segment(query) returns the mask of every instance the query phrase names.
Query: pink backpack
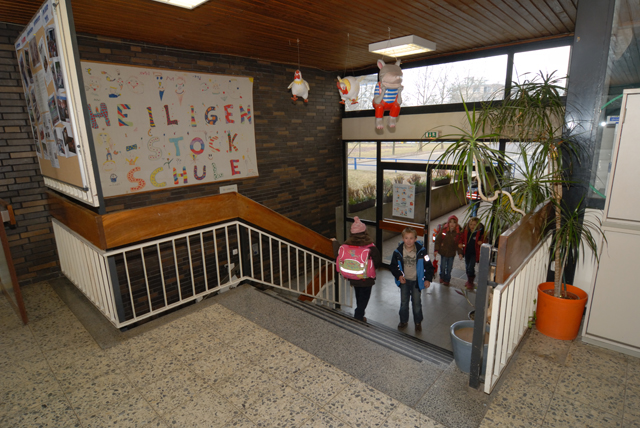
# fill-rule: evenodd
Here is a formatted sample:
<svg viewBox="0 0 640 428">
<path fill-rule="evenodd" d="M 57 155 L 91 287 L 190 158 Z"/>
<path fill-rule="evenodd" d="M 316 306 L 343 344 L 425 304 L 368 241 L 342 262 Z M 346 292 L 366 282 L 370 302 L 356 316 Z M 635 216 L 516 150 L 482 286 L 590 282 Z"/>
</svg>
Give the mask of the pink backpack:
<svg viewBox="0 0 640 428">
<path fill-rule="evenodd" d="M 370 244 L 366 246 L 354 246 L 343 244 L 339 249 L 339 253 L 336 262 L 336 270 L 346 279 L 355 280 L 359 280 L 376 277 L 376 271 L 372 260 L 369 255 L 370 249 L 375 244 Z"/>
</svg>

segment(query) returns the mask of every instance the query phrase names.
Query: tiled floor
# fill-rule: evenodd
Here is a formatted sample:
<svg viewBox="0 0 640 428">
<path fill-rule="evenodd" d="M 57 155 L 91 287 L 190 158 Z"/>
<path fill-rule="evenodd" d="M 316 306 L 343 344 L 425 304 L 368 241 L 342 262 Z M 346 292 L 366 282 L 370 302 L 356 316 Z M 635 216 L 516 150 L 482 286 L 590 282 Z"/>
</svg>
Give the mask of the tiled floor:
<svg viewBox="0 0 640 428">
<path fill-rule="evenodd" d="M 308 427 L 570 427 L 640 427 L 640 360 L 579 342 L 562 342 L 547 338 L 534 331 L 524 341 L 504 380 L 487 402 L 485 394 L 467 390 L 465 376 L 453 366 L 433 371 L 434 375 L 425 380 L 424 395 L 404 399 L 406 391 L 391 389 L 379 383 L 385 376 L 371 377 L 369 372 L 338 368 L 338 361 L 362 357 L 343 355 L 351 351 L 349 341 L 337 338 L 338 344 L 315 354 L 304 350 L 306 337 L 295 336 L 297 345 L 263 326 L 267 313 L 251 312 L 251 290 L 232 290 L 222 297 L 154 328 L 140 328 L 143 334 L 116 333 L 128 338 L 103 349 L 48 283 L 43 283 L 22 288 L 31 322 L 23 327 L 3 296 L 0 300 L 0 373 L 0 427 L 243 427 L 266 426 Z M 365 360 L 377 360 L 378 372 L 385 372 L 402 359 L 394 356 L 389 362 L 384 355 L 365 355 Z M 279 323 L 297 323 L 296 308 L 288 310 Z"/>
<path fill-rule="evenodd" d="M 107 349 L 103 350 L 47 283 L 25 287 L 24 294 L 31 321 L 26 327 L 22 325 L 4 297 L 0 298 L 2 336 L 0 340 L 0 365 L 2 369 L 0 408 L 0 426 L 5 427 L 174 427 L 237 427 L 272 426 L 295 427 L 405 426 L 403 421 L 414 421 L 416 426 L 433 427 L 440 426 L 430 419 L 219 304 L 215 304 Z"/>
<path fill-rule="evenodd" d="M 533 330 L 520 350 L 516 360 L 512 364 L 500 390 L 496 395 L 482 423 L 481 427 L 632 427 L 640 427 L 640 358 L 629 356 L 578 341 L 560 341 L 548 338 Z"/>
</svg>

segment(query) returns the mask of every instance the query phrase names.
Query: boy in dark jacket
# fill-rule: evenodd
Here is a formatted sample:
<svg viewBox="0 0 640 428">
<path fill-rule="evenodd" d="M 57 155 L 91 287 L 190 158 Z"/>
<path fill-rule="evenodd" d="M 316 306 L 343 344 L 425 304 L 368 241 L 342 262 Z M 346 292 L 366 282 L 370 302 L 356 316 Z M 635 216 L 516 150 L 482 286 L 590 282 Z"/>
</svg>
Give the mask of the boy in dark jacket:
<svg viewBox="0 0 640 428">
<path fill-rule="evenodd" d="M 468 281 L 465 283 L 465 287 L 471 291 L 474 289 L 475 271 L 475 264 L 479 261 L 481 245 L 486 241 L 484 234 L 484 227 L 477 217 L 473 217 L 469 221 L 460 235 L 459 243 L 459 247 L 464 254 L 465 260 L 466 273 L 468 277 Z"/>
<path fill-rule="evenodd" d="M 433 278 L 434 269 L 429 257 L 426 249 L 421 242 L 417 241 L 417 233 L 415 229 L 408 227 L 402 231 L 403 243 L 394 251 L 391 262 L 390 267 L 391 272 L 396 279 L 396 283 L 401 291 L 401 302 L 399 314 L 400 318 L 399 329 L 404 329 L 408 325 L 409 315 L 409 300 L 411 300 L 414 321 L 416 331 L 421 331 L 421 324 L 423 317 L 421 299 L 421 291 L 426 288 L 430 287 L 430 283 Z"/>
</svg>

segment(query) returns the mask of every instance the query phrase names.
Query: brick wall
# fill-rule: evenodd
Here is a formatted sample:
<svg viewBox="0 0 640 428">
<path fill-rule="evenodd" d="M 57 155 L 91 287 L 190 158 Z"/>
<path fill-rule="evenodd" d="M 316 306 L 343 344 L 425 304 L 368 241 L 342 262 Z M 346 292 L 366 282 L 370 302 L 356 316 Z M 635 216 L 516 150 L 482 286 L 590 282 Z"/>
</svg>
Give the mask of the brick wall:
<svg viewBox="0 0 640 428">
<path fill-rule="evenodd" d="M 253 112 L 255 127 L 259 178 L 200 185 L 183 188 L 107 199 L 107 210 L 111 211 L 219 193 L 219 185 L 237 184 L 240 193 L 326 236 L 335 235 L 335 207 L 340 204 L 342 180 L 341 161 L 341 106 L 335 84 L 335 74 L 311 69 L 301 69 L 302 74 L 311 86 L 309 102 L 293 104 L 287 86 L 291 83 L 296 66 L 271 63 L 243 58 L 179 51 L 156 46 L 145 46 L 91 36 L 79 35 L 79 47 L 81 60 L 107 61 L 140 66 L 158 67 L 254 77 L 254 99 Z M 292 61 L 296 61 L 296 53 L 292 51 Z"/>
<path fill-rule="evenodd" d="M 0 23 L 0 197 L 12 205 L 15 211 L 17 225 L 15 229 L 6 228 L 14 264 L 19 282 L 23 285 L 56 277 L 60 275 L 57 252 L 50 219 L 46 204 L 46 189 L 39 171 L 34 142 L 29 121 L 13 43 L 23 27 L 9 24 Z"/>
<path fill-rule="evenodd" d="M 311 86 L 309 102 L 293 104 L 287 87 L 292 80 L 296 66 L 273 63 L 243 58 L 184 51 L 80 34 L 78 40 L 81 59 L 233 75 L 254 77 L 253 111 L 259 178 L 215 183 L 106 199 L 106 205 L 109 212 L 219 193 L 220 185 L 237 184 L 240 193 L 328 237 L 335 235 L 335 207 L 341 204 L 342 169 L 341 138 L 341 108 L 334 81 L 336 73 L 302 68 L 302 74 Z M 59 270 L 49 215 L 44 204 L 44 187 L 39 172 L 13 47 L 13 43 L 21 30 L 20 26 L 0 23 L 0 196 L 15 206 L 19 228 L 9 232 L 16 269 L 21 285 L 59 275 Z M 292 51 L 292 61 L 296 60 L 296 53 Z"/>
</svg>

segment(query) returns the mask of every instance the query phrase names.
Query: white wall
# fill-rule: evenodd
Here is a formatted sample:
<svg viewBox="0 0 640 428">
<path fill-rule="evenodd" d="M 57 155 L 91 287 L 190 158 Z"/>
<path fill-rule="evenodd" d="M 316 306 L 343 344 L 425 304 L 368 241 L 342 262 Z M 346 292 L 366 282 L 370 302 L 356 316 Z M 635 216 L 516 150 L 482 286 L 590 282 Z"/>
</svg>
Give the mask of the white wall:
<svg viewBox="0 0 640 428">
<path fill-rule="evenodd" d="M 342 120 L 343 140 L 376 140 L 380 139 L 413 140 L 420 140 L 426 131 L 439 131 L 441 135 L 461 133 L 452 126 L 457 126 L 463 128 L 468 128 L 467 120 L 464 112 L 442 113 L 403 115 L 402 111 L 398 117 L 396 129 L 392 130 L 386 126 L 388 122 L 388 116 L 384 117 L 385 129 L 378 131 L 375 126 L 375 117 L 346 118 Z"/>
</svg>

